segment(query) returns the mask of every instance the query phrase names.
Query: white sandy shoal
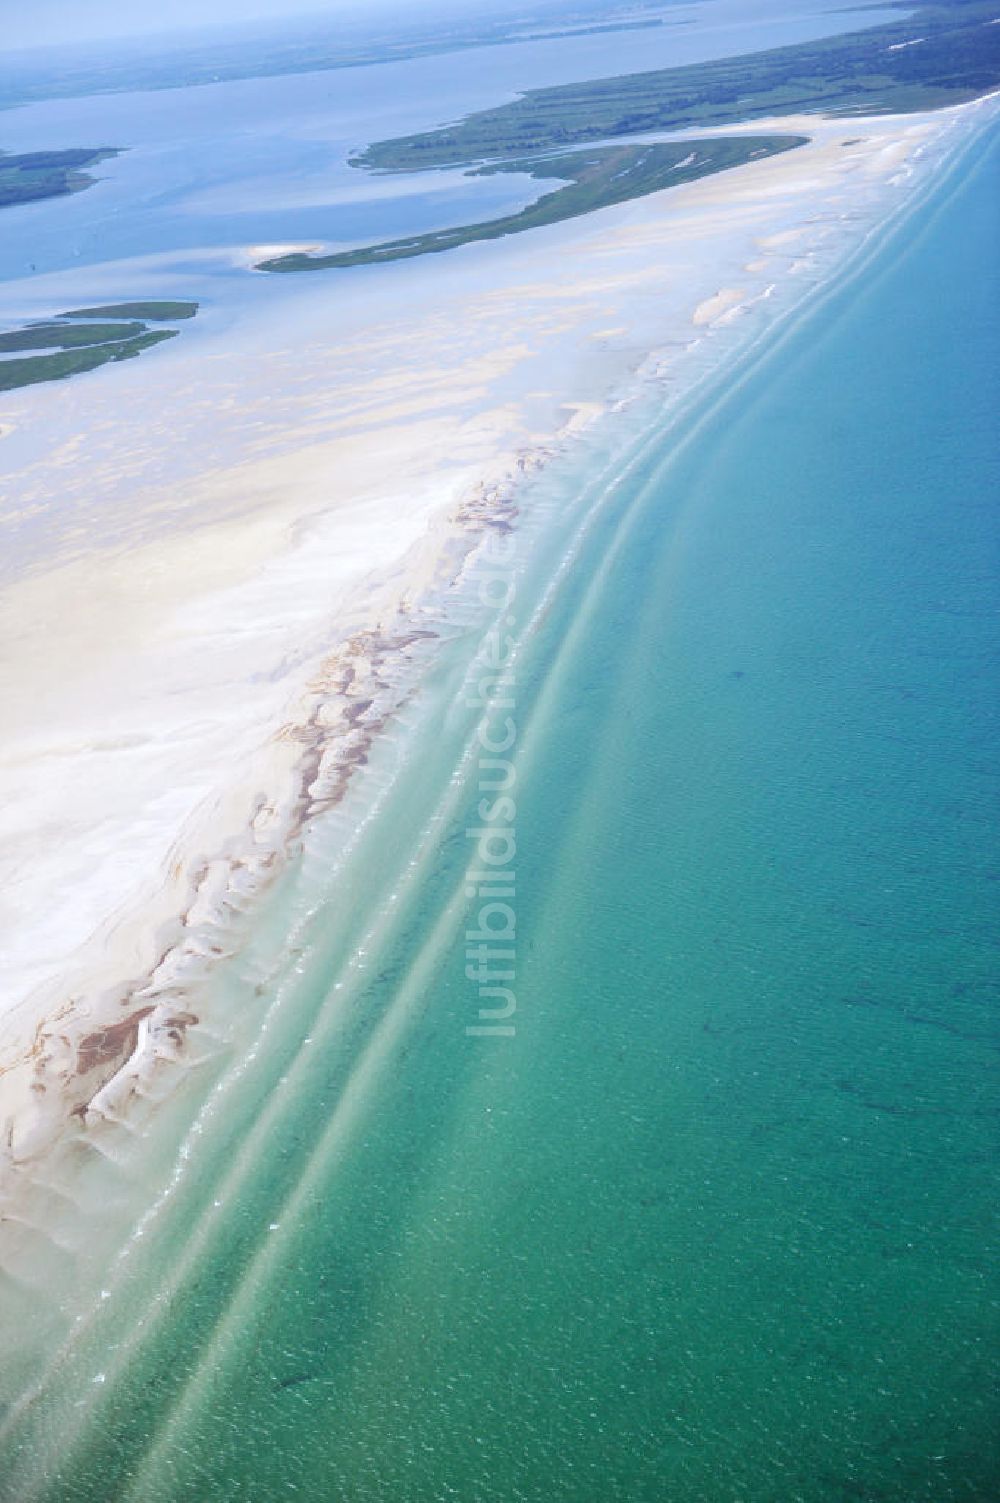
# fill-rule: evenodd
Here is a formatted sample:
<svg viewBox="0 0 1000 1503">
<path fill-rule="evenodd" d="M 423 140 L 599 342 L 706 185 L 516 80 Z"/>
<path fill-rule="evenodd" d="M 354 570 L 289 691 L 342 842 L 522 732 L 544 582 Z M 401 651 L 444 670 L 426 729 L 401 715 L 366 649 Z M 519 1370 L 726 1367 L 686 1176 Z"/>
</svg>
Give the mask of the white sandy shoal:
<svg viewBox="0 0 1000 1503">
<path fill-rule="evenodd" d="M 695 326 L 702 326 L 716 322 L 732 309 L 740 305 L 746 294 L 745 288 L 722 288 L 711 297 L 699 303 L 692 316 L 692 321 Z"/>
<path fill-rule="evenodd" d="M 45 440 L 9 480 L 14 504 L 30 522 L 56 496 L 72 527 L 52 527 L 63 552 L 0 593 L 0 690 L 8 721 L 0 768 L 0 919 L 6 938 L 0 975 L 0 1143 L 11 1164 L 23 1165 L 65 1131 L 86 1132 L 86 1118 L 69 1111 L 114 1100 L 113 1064 L 76 1078 L 80 1040 L 149 1002 L 165 952 L 163 988 L 176 991 L 178 947 L 203 955 L 233 872 L 274 872 L 302 796 L 302 732 L 325 690 L 336 701 L 338 653 L 353 632 L 393 624 L 434 585 L 463 500 L 517 472 L 520 457 L 598 415 L 610 391 L 658 350 L 683 347 L 697 325 L 732 316 L 840 222 L 845 208 L 885 182 L 959 112 L 927 117 L 755 122 L 749 131 L 788 130 L 814 136 L 811 145 L 573 223 L 464 253 L 409 263 L 407 281 L 370 282 L 357 304 L 337 297 L 336 272 L 293 280 L 309 283 L 309 320 L 232 331 L 188 354 L 182 335 L 162 358 L 45 390 Z M 4 402 L 0 416 L 23 429 L 41 422 L 37 392 Z M 173 455 L 186 473 L 183 486 L 170 484 Z"/>
</svg>

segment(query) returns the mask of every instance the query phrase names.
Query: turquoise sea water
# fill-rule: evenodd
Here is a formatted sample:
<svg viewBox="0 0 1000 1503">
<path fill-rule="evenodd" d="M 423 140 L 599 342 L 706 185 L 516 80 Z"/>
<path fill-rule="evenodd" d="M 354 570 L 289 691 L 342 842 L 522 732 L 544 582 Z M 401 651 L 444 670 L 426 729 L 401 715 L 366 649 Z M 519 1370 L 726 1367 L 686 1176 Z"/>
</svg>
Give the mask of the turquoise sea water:
<svg viewBox="0 0 1000 1503">
<path fill-rule="evenodd" d="M 475 719 L 464 683 L 479 628 L 472 612 L 367 775 L 385 796 L 324 895 L 324 835 L 224 978 L 235 1026 L 228 1049 L 167 1108 L 178 1134 L 194 1109 L 203 1111 L 169 1199 L 117 1264 L 31 1406 L 14 1414 L 0 1444 L 0 1497 L 86 1503 L 316 1498 L 378 1503 L 564 1500 L 568 1503 L 818 1503 L 986 1500 L 997 1494 L 994 1238 L 996 1099 L 997 363 L 997 138 L 994 132 L 868 263 L 666 437 L 648 436 L 610 464 L 596 437 L 533 484 L 546 545 L 522 554 L 510 634 L 524 633 L 516 667 L 516 1033 L 476 1038 L 477 986 L 466 977 L 467 874 L 482 769 L 462 752 Z M 169 1131 L 122 1162 L 83 1170 L 104 1190 L 108 1224 L 169 1166 Z M 602 494 L 570 569 L 558 574 L 553 536 Z"/>
</svg>

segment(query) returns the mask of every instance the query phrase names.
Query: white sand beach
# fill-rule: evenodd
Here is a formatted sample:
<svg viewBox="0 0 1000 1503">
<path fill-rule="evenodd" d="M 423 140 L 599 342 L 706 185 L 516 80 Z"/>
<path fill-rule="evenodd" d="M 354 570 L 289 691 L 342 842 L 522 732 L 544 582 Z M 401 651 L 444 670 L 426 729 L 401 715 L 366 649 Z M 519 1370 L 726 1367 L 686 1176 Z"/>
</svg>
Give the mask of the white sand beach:
<svg viewBox="0 0 1000 1503">
<path fill-rule="evenodd" d="M 40 545 L 0 592 L 0 684 L 6 728 L 0 766 L 0 1144 L 8 1191 L 30 1177 L 52 1143 L 124 1112 L 158 1058 L 181 1052 L 204 970 L 226 947 L 226 912 L 248 905 L 294 852 L 305 822 L 331 807 L 397 703 L 393 661 L 411 652 L 492 511 L 507 505 L 519 478 L 644 381 L 661 381 L 666 402 L 691 347 L 811 268 L 829 268 L 919 184 L 912 165 L 959 138 L 968 107 L 931 116 L 757 121 L 746 129 L 808 134 L 806 147 L 560 226 L 425 260 L 385 276 L 308 275 L 271 311 L 204 338 L 183 334 L 155 358 L 0 399 L 5 493 L 27 530 L 57 495 L 58 513 Z M 34 440 L 43 406 L 50 446 Z"/>
</svg>

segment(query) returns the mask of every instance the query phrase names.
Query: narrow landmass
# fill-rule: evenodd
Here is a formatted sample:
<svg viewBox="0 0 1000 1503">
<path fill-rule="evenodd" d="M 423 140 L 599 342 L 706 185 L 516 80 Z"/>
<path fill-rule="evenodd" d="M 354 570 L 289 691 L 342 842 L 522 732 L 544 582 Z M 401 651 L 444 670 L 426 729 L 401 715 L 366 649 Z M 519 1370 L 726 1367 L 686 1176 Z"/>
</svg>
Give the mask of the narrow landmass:
<svg viewBox="0 0 1000 1503">
<path fill-rule="evenodd" d="M 134 337 L 146 331 L 142 322 L 101 324 L 74 326 L 54 321 L 29 325 L 15 330 L 0 333 L 0 353 L 10 353 L 27 350 L 63 349 L 97 344 Z"/>
<path fill-rule="evenodd" d="M 16 155 L 0 152 L 0 208 L 78 192 L 92 185 L 97 180 L 84 169 L 119 154 L 119 148 L 76 148 L 57 151 L 41 151 Z"/>
<path fill-rule="evenodd" d="M 81 374 L 106 364 L 136 357 L 148 348 L 177 336 L 178 329 L 148 329 L 148 322 L 192 318 L 198 310 L 197 302 L 127 302 L 88 309 L 78 309 L 56 315 L 53 319 L 0 332 L 0 357 L 35 351 L 20 358 L 0 358 L 0 393 Z M 83 323 L 81 319 L 102 320 Z"/>
<path fill-rule="evenodd" d="M 542 196 L 516 214 L 326 255 L 295 252 L 261 262 L 256 269 L 275 273 L 341 268 L 380 263 L 443 252 L 471 242 L 491 240 L 573 218 L 806 144 L 807 137 L 794 135 L 762 135 L 598 148 L 546 157 L 496 162 L 474 169 L 468 176 L 517 173 L 540 179 L 562 179 L 566 185 Z"/>
<path fill-rule="evenodd" d="M 110 317 L 154 321 L 173 321 L 194 318 L 200 304 L 194 301 L 167 301 L 134 301 L 70 310 L 59 316 L 63 318 L 95 318 Z"/>
<path fill-rule="evenodd" d="M 416 171 L 557 149 L 622 135 L 721 126 L 761 118 L 805 113 L 842 114 L 904 113 L 963 103 L 1000 86 L 1000 28 L 993 0 L 948 0 L 922 6 L 907 18 L 875 28 L 713 62 L 533 90 L 502 106 L 473 114 L 452 126 L 375 143 L 352 159 L 354 165 L 370 169 Z"/>
<path fill-rule="evenodd" d="M 410 172 L 482 163 L 468 175 L 507 171 L 566 182 L 514 215 L 328 254 L 294 252 L 257 263 L 258 271 L 287 272 L 353 267 L 439 253 L 473 241 L 494 239 L 578 216 L 803 144 L 804 136 L 766 136 L 596 148 L 575 154 L 570 148 L 622 136 L 726 125 L 795 114 L 852 114 L 906 113 L 962 103 L 1000 86 L 1000 34 L 991 0 L 937 0 L 899 21 L 813 42 L 701 64 L 534 90 L 500 107 L 473 114 L 452 126 L 374 143 L 351 159 L 354 166 L 375 171 Z"/>
</svg>

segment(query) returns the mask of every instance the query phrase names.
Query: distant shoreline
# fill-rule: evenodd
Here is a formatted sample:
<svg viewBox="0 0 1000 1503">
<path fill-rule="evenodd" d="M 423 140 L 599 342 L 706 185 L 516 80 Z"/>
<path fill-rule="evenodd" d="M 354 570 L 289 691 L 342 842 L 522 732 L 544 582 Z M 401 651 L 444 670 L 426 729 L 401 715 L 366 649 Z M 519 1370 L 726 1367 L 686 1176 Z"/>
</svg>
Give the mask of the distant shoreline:
<svg viewBox="0 0 1000 1503">
<path fill-rule="evenodd" d="M 837 34 L 826 39 L 683 66 L 595 79 L 584 83 L 529 90 L 511 102 L 468 115 L 456 124 L 374 143 L 353 158 L 353 165 L 379 170 L 408 171 L 507 158 L 633 135 L 717 127 L 801 113 L 832 115 L 903 114 L 967 103 L 1000 87 L 1000 30 L 995 25 L 993 0 L 972 0 L 954 11 L 921 5 L 911 17 L 875 28 Z"/>
</svg>

